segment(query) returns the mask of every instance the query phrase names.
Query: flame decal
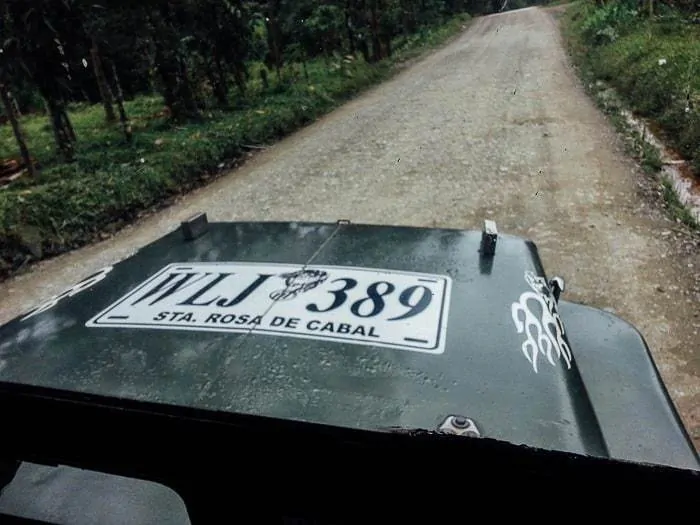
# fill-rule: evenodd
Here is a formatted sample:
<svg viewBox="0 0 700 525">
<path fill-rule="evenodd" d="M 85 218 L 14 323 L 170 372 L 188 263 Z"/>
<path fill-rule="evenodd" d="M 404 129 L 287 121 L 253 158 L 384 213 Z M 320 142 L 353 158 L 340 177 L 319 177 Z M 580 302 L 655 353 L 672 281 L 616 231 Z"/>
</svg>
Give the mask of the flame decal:
<svg viewBox="0 0 700 525">
<path fill-rule="evenodd" d="M 511 308 L 512 316 L 517 332 L 526 336 L 526 340 L 521 345 L 522 352 L 531 364 L 535 372 L 538 372 L 538 356 L 544 356 L 551 365 L 555 366 L 557 360 L 563 360 L 569 370 L 571 366 L 572 356 L 570 347 L 564 338 L 565 332 L 559 315 L 556 308 L 556 302 L 544 278 L 536 276 L 533 272 L 527 271 L 525 275 L 525 280 L 533 291 L 528 291 L 521 294 L 518 302 L 513 303 Z M 537 311 L 541 312 L 540 317 L 535 312 Z M 536 304 L 540 308 L 533 308 Z"/>
</svg>

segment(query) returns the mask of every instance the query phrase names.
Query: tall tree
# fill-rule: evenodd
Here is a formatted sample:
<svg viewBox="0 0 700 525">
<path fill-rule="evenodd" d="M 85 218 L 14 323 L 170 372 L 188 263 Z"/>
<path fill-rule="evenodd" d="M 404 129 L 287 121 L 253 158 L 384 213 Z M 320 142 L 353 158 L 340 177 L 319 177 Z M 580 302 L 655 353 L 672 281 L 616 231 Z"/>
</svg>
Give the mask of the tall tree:
<svg viewBox="0 0 700 525">
<path fill-rule="evenodd" d="M 148 11 L 147 17 L 152 33 L 155 50 L 156 67 L 159 74 L 162 86 L 162 92 L 166 105 L 170 110 L 173 119 L 178 120 L 199 119 L 201 116 L 188 72 L 184 50 L 185 38 L 190 35 L 183 35 L 178 29 L 178 21 L 185 19 L 181 3 L 172 3 L 166 0 L 158 0 L 153 8 Z"/>
<path fill-rule="evenodd" d="M 97 42 L 94 36 L 91 39 L 90 55 L 94 73 L 101 99 L 105 112 L 106 121 L 109 123 L 116 121 L 116 116 L 113 105 L 113 98 L 111 90 L 107 81 Z"/>
<path fill-rule="evenodd" d="M 113 83 L 115 87 L 116 101 L 122 128 L 126 141 L 130 143 L 133 138 L 132 127 L 124 106 L 124 98 L 120 80 L 114 62 L 109 63 L 111 70 Z"/>
<path fill-rule="evenodd" d="M 212 87 L 214 95 L 220 106 L 228 105 L 228 77 L 232 75 L 241 96 L 245 95 L 245 80 L 247 73 L 245 62 L 251 47 L 250 26 L 246 12 L 237 0 L 195 0 L 189 4 L 189 33 L 193 36 L 191 50 L 199 56 L 199 61 Z"/>
<path fill-rule="evenodd" d="M 82 4 L 82 10 L 83 26 L 86 34 L 90 40 L 90 53 L 94 69 L 94 73 L 99 89 L 100 95 L 105 111 L 106 120 L 111 123 L 117 119 L 112 105 L 116 104 L 122 130 L 127 142 L 132 142 L 132 127 L 125 109 L 123 88 L 117 70 L 116 64 L 101 50 L 105 48 L 114 52 L 128 52 L 130 43 L 124 39 L 125 27 L 130 27 L 132 31 L 144 30 L 143 23 L 126 23 L 125 12 L 133 14 L 132 20 L 140 20 L 138 8 L 131 8 L 125 1 L 103 0 L 101 4 L 95 4 L 87 0 L 80 0 Z M 108 76 L 112 81 L 112 89 Z M 135 63 L 137 69 L 139 61 Z"/>
<path fill-rule="evenodd" d="M 16 109 L 13 105 L 8 87 L 4 82 L 0 81 L 0 95 L 5 113 L 11 125 L 20 153 L 24 165 L 31 178 L 36 176 L 35 167 L 26 144 L 25 135 L 19 121 Z"/>
<path fill-rule="evenodd" d="M 6 48 L 6 45 L 12 42 L 11 20 L 9 18 L 9 14 L 5 8 L 0 14 L 1 19 L 0 32 L 0 97 L 2 100 L 4 111 L 11 125 L 15 139 L 17 143 L 23 163 L 31 177 L 35 177 L 36 174 L 34 165 L 28 148 L 26 143 L 25 134 L 21 126 L 19 119 L 19 108 L 10 90 L 10 83 L 13 77 L 17 78 L 17 72 L 13 66 L 13 59 L 11 50 Z"/>
<path fill-rule="evenodd" d="M 74 144 L 76 136 L 66 110 L 66 101 L 70 96 L 70 67 L 62 35 L 54 25 L 70 23 L 71 18 L 70 7 L 65 0 L 5 0 L 5 14 L 13 30 L 13 34 L 9 42 L 14 56 L 18 61 L 22 69 L 44 98 L 58 149 L 68 163 L 74 159 Z M 63 34 L 69 34 L 66 28 Z"/>
<path fill-rule="evenodd" d="M 282 15 L 282 4 L 281 0 L 268 0 L 264 10 L 268 41 L 269 56 L 266 61 L 268 67 L 274 67 L 277 73 L 278 81 L 281 76 L 281 69 L 283 64 L 284 42 L 280 19 Z"/>
</svg>

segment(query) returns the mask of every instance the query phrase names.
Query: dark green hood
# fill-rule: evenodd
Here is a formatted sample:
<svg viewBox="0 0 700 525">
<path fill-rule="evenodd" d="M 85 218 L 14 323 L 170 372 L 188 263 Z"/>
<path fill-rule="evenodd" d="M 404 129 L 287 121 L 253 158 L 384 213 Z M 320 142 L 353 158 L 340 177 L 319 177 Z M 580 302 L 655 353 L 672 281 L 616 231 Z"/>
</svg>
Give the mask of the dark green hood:
<svg viewBox="0 0 700 525">
<path fill-rule="evenodd" d="M 105 395 L 369 429 L 396 427 L 434 429 L 450 414 L 471 418 L 483 436 L 550 449 L 605 456 L 607 448 L 565 335 L 556 328 L 557 317 L 544 306 L 551 300 L 535 245 L 518 238 L 500 235 L 493 258 L 480 255 L 481 232 L 372 226 L 283 223 L 210 224 L 207 234 L 187 242 L 178 230 L 150 245 L 32 316 L 14 321 L 0 328 L 0 380 Z M 286 305 L 283 316 L 272 305 L 261 325 L 234 324 L 243 314 L 226 294 L 216 293 L 218 284 L 230 282 L 236 277 L 221 277 L 197 263 L 276 263 L 287 277 L 291 269 L 309 271 L 291 277 L 291 286 L 304 287 L 325 271 L 327 280 L 306 294 L 325 294 L 325 304 L 316 298 L 314 311 L 303 303 L 305 291 Z M 334 267 L 378 269 L 376 281 L 390 282 L 376 287 L 373 300 L 364 280 L 355 287 L 367 300 L 355 309 L 355 320 L 347 330 L 337 321 L 322 334 L 326 312 L 344 285 Z M 187 294 L 178 297 L 179 309 L 163 306 L 165 326 L 143 323 L 144 317 L 123 320 L 125 310 L 110 308 L 127 295 L 127 302 L 149 305 L 190 272 Z M 430 299 L 431 323 L 441 325 L 425 332 L 409 318 L 401 319 L 403 332 L 387 337 L 389 322 L 373 323 L 374 304 L 393 302 L 398 318 Z M 218 303 L 235 317 L 227 325 L 202 324 Z M 316 333 L 290 333 L 315 320 Z M 275 316 L 282 332 L 261 331 Z M 236 274 L 236 268 L 223 265 L 221 273 Z M 298 316 L 289 315 L 294 302 L 299 302 Z M 428 274 L 403 277 L 395 271 Z M 139 298 L 139 290 L 150 290 L 148 297 Z M 154 276 L 149 288 L 137 288 Z M 151 306 L 164 305 L 177 294 Z"/>
</svg>

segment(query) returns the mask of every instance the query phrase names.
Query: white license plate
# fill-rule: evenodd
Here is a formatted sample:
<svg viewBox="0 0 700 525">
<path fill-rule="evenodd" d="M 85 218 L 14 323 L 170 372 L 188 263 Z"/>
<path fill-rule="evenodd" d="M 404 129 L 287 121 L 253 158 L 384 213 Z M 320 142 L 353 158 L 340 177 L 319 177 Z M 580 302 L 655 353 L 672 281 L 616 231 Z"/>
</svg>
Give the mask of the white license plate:
<svg viewBox="0 0 700 525">
<path fill-rule="evenodd" d="M 87 322 L 87 327 L 147 328 L 265 334 L 347 342 L 440 354 L 444 352 L 451 284 L 451 279 L 447 276 L 353 267 L 323 266 L 302 267 L 293 265 L 246 263 L 180 263 L 169 265 Z"/>
</svg>

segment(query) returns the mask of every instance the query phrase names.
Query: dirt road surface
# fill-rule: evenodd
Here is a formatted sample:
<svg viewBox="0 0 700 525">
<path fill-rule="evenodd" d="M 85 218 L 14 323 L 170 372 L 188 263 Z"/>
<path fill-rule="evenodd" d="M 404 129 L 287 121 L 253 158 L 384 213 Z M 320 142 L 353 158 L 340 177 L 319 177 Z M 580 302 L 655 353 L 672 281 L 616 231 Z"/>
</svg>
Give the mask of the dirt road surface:
<svg viewBox="0 0 700 525">
<path fill-rule="evenodd" d="M 452 43 L 314 124 L 256 156 L 242 168 L 185 197 L 172 206 L 129 227 L 111 239 L 40 264 L 29 272 L 0 285 L 0 322 L 6 321 L 100 268 L 117 261 L 176 227 L 179 221 L 196 212 L 205 210 L 213 221 L 272 220 L 334 221 L 343 217 L 353 222 L 478 229 L 485 217 L 496 220 L 500 231 L 530 237 L 537 243 L 549 274 L 563 275 L 569 285 L 565 298 L 611 310 L 636 325 L 647 339 L 662 374 L 695 442 L 700 445 L 700 253 L 696 239 L 663 214 L 656 184 L 623 155 L 619 138 L 583 91 L 567 61 L 554 17 L 546 10 L 531 8 L 478 19 Z"/>
</svg>

